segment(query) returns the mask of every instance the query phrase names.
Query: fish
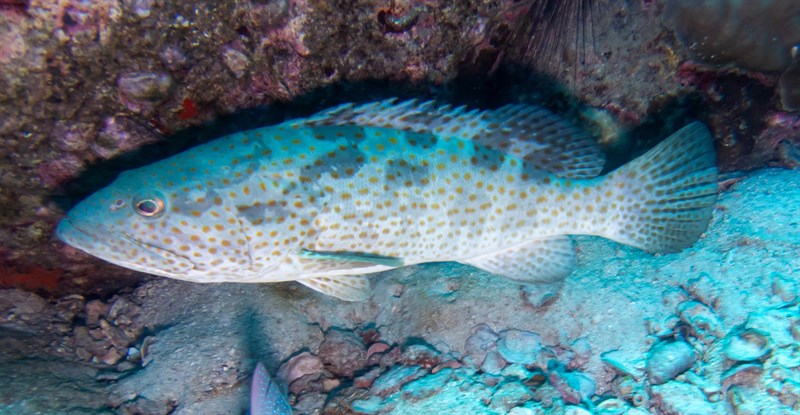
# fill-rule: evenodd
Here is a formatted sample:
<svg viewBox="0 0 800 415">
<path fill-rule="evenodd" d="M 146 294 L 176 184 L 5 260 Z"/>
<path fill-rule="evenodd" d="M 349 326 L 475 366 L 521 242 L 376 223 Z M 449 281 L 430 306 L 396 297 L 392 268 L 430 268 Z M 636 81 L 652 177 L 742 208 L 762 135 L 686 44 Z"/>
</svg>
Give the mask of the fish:
<svg viewBox="0 0 800 415">
<path fill-rule="evenodd" d="M 716 155 L 711 134 L 701 122 L 691 122 L 641 156 L 604 176 L 605 155 L 588 133 L 542 107 L 513 103 L 494 110 L 480 110 L 425 101 L 391 99 L 363 104 L 344 104 L 307 117 L 226 136 L 147 166 L 121 173 L 113 182 L 76 205 L 57 226 L 56 236 L 68 244 L 111 263 L 146 273 L 202 283 L 230 282 L 259 283 L 293 281 L 346 301 L 366 300 L 371 294 L 369 275 L 400 267 L 429 262 L 456 261 L 524 284 L 563 281 L 577 265 L 572 235 L 596 235 L 653 253 L 675 253 L 692 245 L 706 231 L 717 199 Z"/>
<path fill-rule="evenodd" d="M 292 410 L 284 395 L 274 381 L 269 375 L 261 362 L 258 362 L 253 374 L 251 383 L 250 406 L 249 415 L 292 415 Z"/>
</svg>

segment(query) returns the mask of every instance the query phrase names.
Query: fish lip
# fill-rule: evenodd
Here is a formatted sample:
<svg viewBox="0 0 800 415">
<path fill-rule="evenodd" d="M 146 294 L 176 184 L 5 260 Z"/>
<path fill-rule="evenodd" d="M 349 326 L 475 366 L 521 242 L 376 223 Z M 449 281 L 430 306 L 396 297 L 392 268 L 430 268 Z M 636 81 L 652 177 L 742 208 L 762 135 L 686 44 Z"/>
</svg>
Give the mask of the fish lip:
<svg viewBox="0 0 800 415">
<path fill-rule="evenodd" d="M 164 259 L 173 259 L 178 260 L 188 265 L 183 271 L 196 270 L 197 264 L 189 258 L 141 241 L 126 233 L 112 230 L 105 226 L 98 225 L 88 230 L 75 222 L 72 218 L 66 217 L 58 225 L 56 229 L 56 235 L 59 239 L 68 244 L 92 254 L 92 253 L 86 250 L 81 242 L 77 238 L 68 236 L 70 231 L 76 232 L 82 237 L 94 238 L 101 234 L 106 238 L 114 238 L 123 239 L 128 243 L 143 249 Z"/>
</svg>

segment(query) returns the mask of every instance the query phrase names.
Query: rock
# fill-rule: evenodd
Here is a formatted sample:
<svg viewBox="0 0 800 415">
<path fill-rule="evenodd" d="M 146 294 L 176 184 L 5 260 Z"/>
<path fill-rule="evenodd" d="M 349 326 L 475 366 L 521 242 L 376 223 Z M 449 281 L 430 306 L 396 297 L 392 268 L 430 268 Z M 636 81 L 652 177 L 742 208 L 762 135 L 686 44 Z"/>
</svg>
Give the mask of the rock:
<svg viewBox="0 0 800 415">
<path fill-rule="evenodd" d="M 337 329 L 330 329 L 325 335 L 325 337 L 319 347 L 318 356 L 324 364 L 325 368 L 335 375 L 343 377 L 352 377 L 355 372 L 365 367 L 367 361 L 365 348 L 360 338 L 351 332 Z"/>
<path fill-rule="evenodd" d="M 168 46 L 159 53 L 160 59 L 168 69 L 172 71 L 176 71 L 184 68 L 187 63 L 187 59 L 185 55 L 179 48 L 172 46 Z"/>
<path fill-rule="evenodd" d="M 85 307 L 86 322 L 87 326 L 92 327 L 96 327 L 98 324 L 101 317 L 107 317 L 109 310 L 109 306 L 105 303 L 99 300 L 92 300 L 87 303 Z"/>
<path fill-rule="evenodd" d="M 243 52 L 233 45 L 225 45 L 221 52 L 224 64 L 229 68 L 236 78 L 241 78 L 245 73 L 250 64 L 250 58 Z"/>
<path fill-rule="evenodd" d="M 117 81 L 117 86 L 124 101 L 140 101 L 154 103 L 161 102 L 169 96 L 169 92 L 172 87 L 172 78 L 168 75 L 164 73 L 154 72 L 132 72 L 121 75 Z M 129 110 L 137 112 L 141 109 L 139 105 L 133 105 L 127 104 Z"/>
<path fill-rule="evenodd" d="M 67 154 L 58 159 L 45 162 L 39 165 L 38 171 L 39 177 L 46 186 L 51 187 L 56 187 L 65 183 L 75 178 L 83 169 L 85 165 L 85 161 L 81 158 L 71 154 Z"/>
<path fill-rule="evenodd" d="M 380 397 L 374 396 L 369 397 L 369 398 L 361 400 L 356 400 L 352 402 L 352 409 L 355 413 L 372 414 L 376 414 L 382 407 L 383 400 Z"/>
<path fill-rule="evenodd" d="M 675 381 L 670 381 L 661 385 L 656 385 L 651 388 L 651 403 L 654 403 L 661 413 L 680 415 L 718 415 L 720 412 L 716 410 L 712 404 L 708 402 L 700 389 L 693 385 Z"/>
<path fill-rule="evenodd" d="M 628 404 L 624 401 L 620 399 L 615 398 L 611 398 L 603 401 L 596 405 L 593 415 L 624 415 L 630 408 Z"/>
<path fill-rule="evenodd" d="M 374 356 L 374 355 L 384 353 L 392 347 L 386 343 L 380 342 L 371 344 L 367 350 L 367 358 L 368 360 Z"/>
<path fill-rule="evenodd" d="M 768 336 L 773 346 L 780 347 L 789 347 L 797 342 L 792 334 L 792 326 L 796 326 L 791 322 L 799 320 L 796 312 L 790 309 L 774 309 L 763 313 L 755 313 L 750 315 L 745 325 L 745 328 L 756 330 Z"/>
<path fill-rule="evenodd" d="M 326 379 L 328 378 L 322 380 L 322 387 L 324 392 L 329 392 L 338 387 L 341 385 L 341 381 L 338 379 Z"/>
<path fill-rule="evenodd" d="M 502 369 L 500 375 L 505 378 L 510 379 L 517 379 L 521 381 L 525 382 L 534 377 L 537 373 L 531 371 L 527 369 L 524 365 L 520 364 L 511 364 Z"/>
<path fill-rule="evenodd" d="M 500 338 L 497 343 L 497 347 L 500 354 L 507 362 L 514 363 L 532 364 L 536 362 L 539 355 L 542 349 L 541 338 L 538 334 L 531 332 L 513 329 L 500 332 Z"/>
<path fill-rule="evenodd" d="M 706 273 L 702 273 L 697 277 L 690 280 L 685 288 L 693 297 L 712 308 L 716 308 L 721 294 L 720 288 L 721 284 L 714 280 Z"/>
<path fill-rule="evenodd" d="M 571 370 L 583 368 L 588 363 L 592 356 L 592 348 L 587 338 L 582 337 L 575 340 L 570 344 L 569 348 L 574 354 L 572 359 L 569 363 L 567 368 Z"/>
<path fill-rule="evenodd" d="M 437 350 L 430 346 L 425 344 L 411 344 L 413 345 L 406 346 L 402 352 L 402 360 L 403 364 L 411 366 L 414 365 L 429 369 L 433 367 L 441 362 L 441 355 Z"/>
<path fill-rule="evenodd" d="M 649 351 L 647 360 L 646 369 L 649 383 L 655 385 L 664 383 L 673 379 L 693 366 L 697 358 L 692 346 L 683 341 L 669 341 L 656 344 Z"/>
<path fill-rule="evenodd" d="M 797 299 L 798 291 L 798 283 L 793 279 L 777 273 L 771 273 L 772 284 L 771 286 L 773 295 L 779 298 L 782 302 L 787 303 L 793 302 Z"/>
<path fill-rule="evenodd" d="M 172 413 L 176 405 L 172 402 L 161 402 L 161 403 L 147 399 L 143 397 L 137 397 L 134 401 L 125 403 L 115 412 L 121 415 L 166 415 Z"/>
<path fill-rule="evenodd" d="M 645 361 L 643 358 L 633 356 L 621 350 L 613 350 L 601 354 L 601 360 L 612 369 L 618 373 L 630 376 L 637 380 L 642 379 L 645 374 Z"/>
<path fill-rule="evenodd" d="M 408 383 L 402 387 L 402 393 L 403 397 L 408 397 L 415 400 L 422 400 L 434 396 L 441 391 L 452 378 L 454 374 L 454 370 L 450 369 L 445 369 L 435 374 L 428 374 Z"/>
<path fill-rule="evenodd" d="M 370 388 L 375 380 L 381 375 L 382 369 L 377 367 L 371 369 L 364 374 L 357 377 L 353 380 L 353 386 L 357 388 L 366 389 Z"/>
<path fill-rule="evenodd" d="M 435 374 L 442 370 L 447 369 L 445 368 L 453 369 L 457 369 L 461 367 L 462 367 L 462 365 L 458 360 L 452 359 L 453 360 L 448 360 L 439 364 L 432 369 L 431 373 Z"/>
<path fill-rule="evenodd" d="M 585 409 L 581 407 L 573 405 L 568 405 L 564 407 L 564 415 L 593 415 L 592 413 Z"/>
<path fill-rule="evenodd" d="M 371 394 L 384 397 L 397 391 L 404 385 L 425 375 L 425 370 L 419 367 L 407 366 L 395 366 L 386 373 L 377 378 L 370 389 Z"/>
<path fill-rule="evenodd" d="M 675 315 L 671 315 L 663 319 L 663 320 L 655 318 L 644 318 L 645 325 L 649 334 L 659 338 L 664 338 L 671 337 L 674 333 L 676 325 L 681 321 L 679 317 Z"/>
<path fill-rule="evenodd" d="M 280 380 L 286 385 L 290 385 L 296 380 L 308 375 L 315 375 L 318 379 L 323 370 L 323 364 L 320 358 L 308 352 L 304 352 L 292 357 L 279 368 L 276 374 L 276 378 Z"/>
<path fill-rule="evenodd" d="M 678 305 L 678 314 L 682 321 L 689 325 L 692 329 L 694 335 L 708 344 L 717 338 L 724 336 L 724 328 L 722 323 L 715 313 L 706 305 L 696 301 L 687 301 Z"/>
<path fill-rule="evenodd" d="M 12 289 L 8 290 L 0 290 L 0 323 L 13 318 L 18 318 L 27 319 L 31 316 L 41 313 L 47 306 L 47 302 L 36 294 L 17 289 Z"/>
<path fill-rule="evenodd" d="M 465 362 L 476 367 L 480 367 L 489 351 L 496 349 L 496 344 L 500 337 L 486 324 L 480 324 L 472 328 L 472 333 L 467 339 L 465 343 Z"/>
<path fill-rule="evenodd" d="M 103 356 L 98 356 L 98 360 L 103 363 L 110 366 L 114 365 L 122 359 L 125 355 L 124 353 L 120 352 L 120 350 L 114 347 L 111 347 L 106 354 L 102 355 Z"/>
<path fill-rule="evenodd" d="M 519 381 L 513 381 L 504 384 L 497 388 L 491 398 L 490 407 L 503 412 L 507 412 L 512 408 L 516 407 L 525 403 L 533 398 L 532 394 L 529 388 Z"/>
<path fill-rule="evenodd" d="M 328 396 L 327 394 L 319 393 L 307 393 L 300 396 L 295 404 L 292 405 L 293 413 L 302 414 L 310 414 L 314 413 L 324 406 Z"/>
<path fill-rule="evenodd" d="M 499 375 L 503 369 L 506 365 L 506 361 L 502 358 L 498 352 L 494 351 L 490 351 L 486 356 L 483 362 L 480 367 L 480 370 L 485 373 L 492 375 Z"/>
<path fill-rule="evenodd" d="M 90 144 L 90 149 L 94 154 L 102 159 L 110 159 L 123 153 L 157 141 L 159 137 L 152 131 L 142 125 L 132 118 L 120 115 L 105 118 L 104 127 L 98 135 L 96 141 Z"/>
<path fill-rule="evenodd" d="M 570 404 L 578 404 L 584 401 L 590 401 L 596 390 L 596 385 L 593 379 L 587 375 L 580 372 L 567 372 L 563 367 L 554 365 L 548 365 L 548 374 L 549 382 L 559 393 L 563 401 Z"/>
<path fill-rule="evenodd" d="M 764 371 L 762 364 L 752 363 L 747 363 L 732 367 L 723 373 L 721 378 L 722 380 L 723 389 L 727 389 L 733 385 L 749 385 L 754 386 L 758 384 Z"/>
<path fill-rule="evenodd" d="M 727 358 L 736 361 L 746 362 L 756 360 L 766 355 L 769 351 L 769 339 L 765 334 L 753 329 L 745 329 L 732 332 L 725 338 L 723 352 Z"/>
</svg>

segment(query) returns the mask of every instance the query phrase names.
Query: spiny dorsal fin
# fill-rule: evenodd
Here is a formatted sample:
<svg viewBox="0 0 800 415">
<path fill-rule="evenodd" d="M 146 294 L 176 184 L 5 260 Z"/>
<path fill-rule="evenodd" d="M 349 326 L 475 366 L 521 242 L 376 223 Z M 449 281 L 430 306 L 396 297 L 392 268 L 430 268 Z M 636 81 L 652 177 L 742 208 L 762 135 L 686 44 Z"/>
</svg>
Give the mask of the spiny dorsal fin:
<svg viewBox="0 0 800 415">
<path fill-rule="evenodd" d="M 361 105 L 345 104 L 317 114 L 301 122 L 307 125 L 339 125 L 354 124 L 364 126 L 388 128 L 447 136 L 470 140 L 507 153 L 530 162 L 535 168 L 550 172 L 560 177 L 573 178 L 596 177 L 602 169 L 605 161 L 597 143 L 586 133 L 544 108 L 521 104 L 511 104 L 495 110 L 480 111 L 463 106 L 454 108 L 449 105 L 438 105 L 432 101 L 421 102 L 413 100 L 397 103 L 396 98 Z"/>
</svg>

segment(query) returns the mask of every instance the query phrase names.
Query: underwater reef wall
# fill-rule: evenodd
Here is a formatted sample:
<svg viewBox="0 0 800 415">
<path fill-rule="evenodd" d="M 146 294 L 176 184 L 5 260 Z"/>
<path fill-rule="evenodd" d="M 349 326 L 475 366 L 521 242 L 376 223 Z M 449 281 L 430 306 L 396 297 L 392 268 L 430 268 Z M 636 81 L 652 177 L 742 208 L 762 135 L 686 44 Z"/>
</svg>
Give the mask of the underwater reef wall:
<svg viewBox="0 0 800 415">
<path fill-rule="evenodd" d="M 53 240 L 53 229 L 67 207 L 136 164 L 137 151 L 145 147 L 156 156 L 219 135 L 304 114 L 347 100 L 371 100 L 395 95 L 428 97 L 480 106 L 498 106 L 515 100 L 543 104 L 591 129 L 611 155 L 612 167 L 635 155 L 687 122 L 698 117 L 710 125 L 719 144 L 722 170 L 751 169 L 766 165 L 798 166 L 798 117 L 776 110 L 775 75 L 732 73 L 686 61 L 688 52 L 660 22 L 665 2 L 593 1 L 590 25 L 573 34 L 576 25 L 560 27 L 566 40 L 542 58 L 553 62 L 531 69 L 524 42 L 509 35 L 535 23 L 525 19 L 544 0 L 500 1 L 371 0 L 327 2 L 253 0 L 181 3 L 152 0 L 55 1 L 25 0 L 0 4 L 0 268 L 0 285 L 41 290 L 105 293 L 138 280 L 142 276 L 104 264 Z M 239 114 L 212 125 L 200 126 L 229 114 Z M 786 76 L 785 83 L 795 83 L 797 76 Z"/>
<path fill-rule="evenodd" d="M 188 3 L 151 0 L 52 1 L 24 0 L 0 3 L 0 271 L 3 286 L 18 286 L 22 279 L 30 289 L 104 292 L 139 279 L 139 275 L 108 266 L 54 241 L 52 229 L 69 205 L 102 186 L 134 162 L 136 151 L 145 146 L 155 153 L 164 153 L 186 136 L 210 138 L 211 131 L 230 132 L 243 128 L 228 120 L 216 129 L 196 127 L 221 116 L 275 103 L 292 103 L 288 110 L 276 105 L 237 118 L 241 125 L 253 127 L 294 115 L 303 115 L 345 100 L 369 100 L 394 95 L 423 96 L 499 105 L 522 99 L 540 102 L 556 96 L 553 106 L 579 113 L 570 103 L 572 95 L 601 111 L 613 137 L 619 125 L 632 126 L 642 121 L 652 109 L 646 97 L 675 97 L 682 86 L 670 78 L 680 61 L 657 22 L 659 9 L 616 1 L 597 1 L 594 28 L 596 48 L 586 49 L 586 61 L 576 67 L 573 41 L 552 54 L 552 73 L 523 87 L 511 81 L 530 76 L 531 70 L 510 60 L 509 33 L 526 24 L 524 11 L 539 0 L 511 1 L 360 0 L 328 2 L 293 0 L 200 1 Z"/>
</svg>

